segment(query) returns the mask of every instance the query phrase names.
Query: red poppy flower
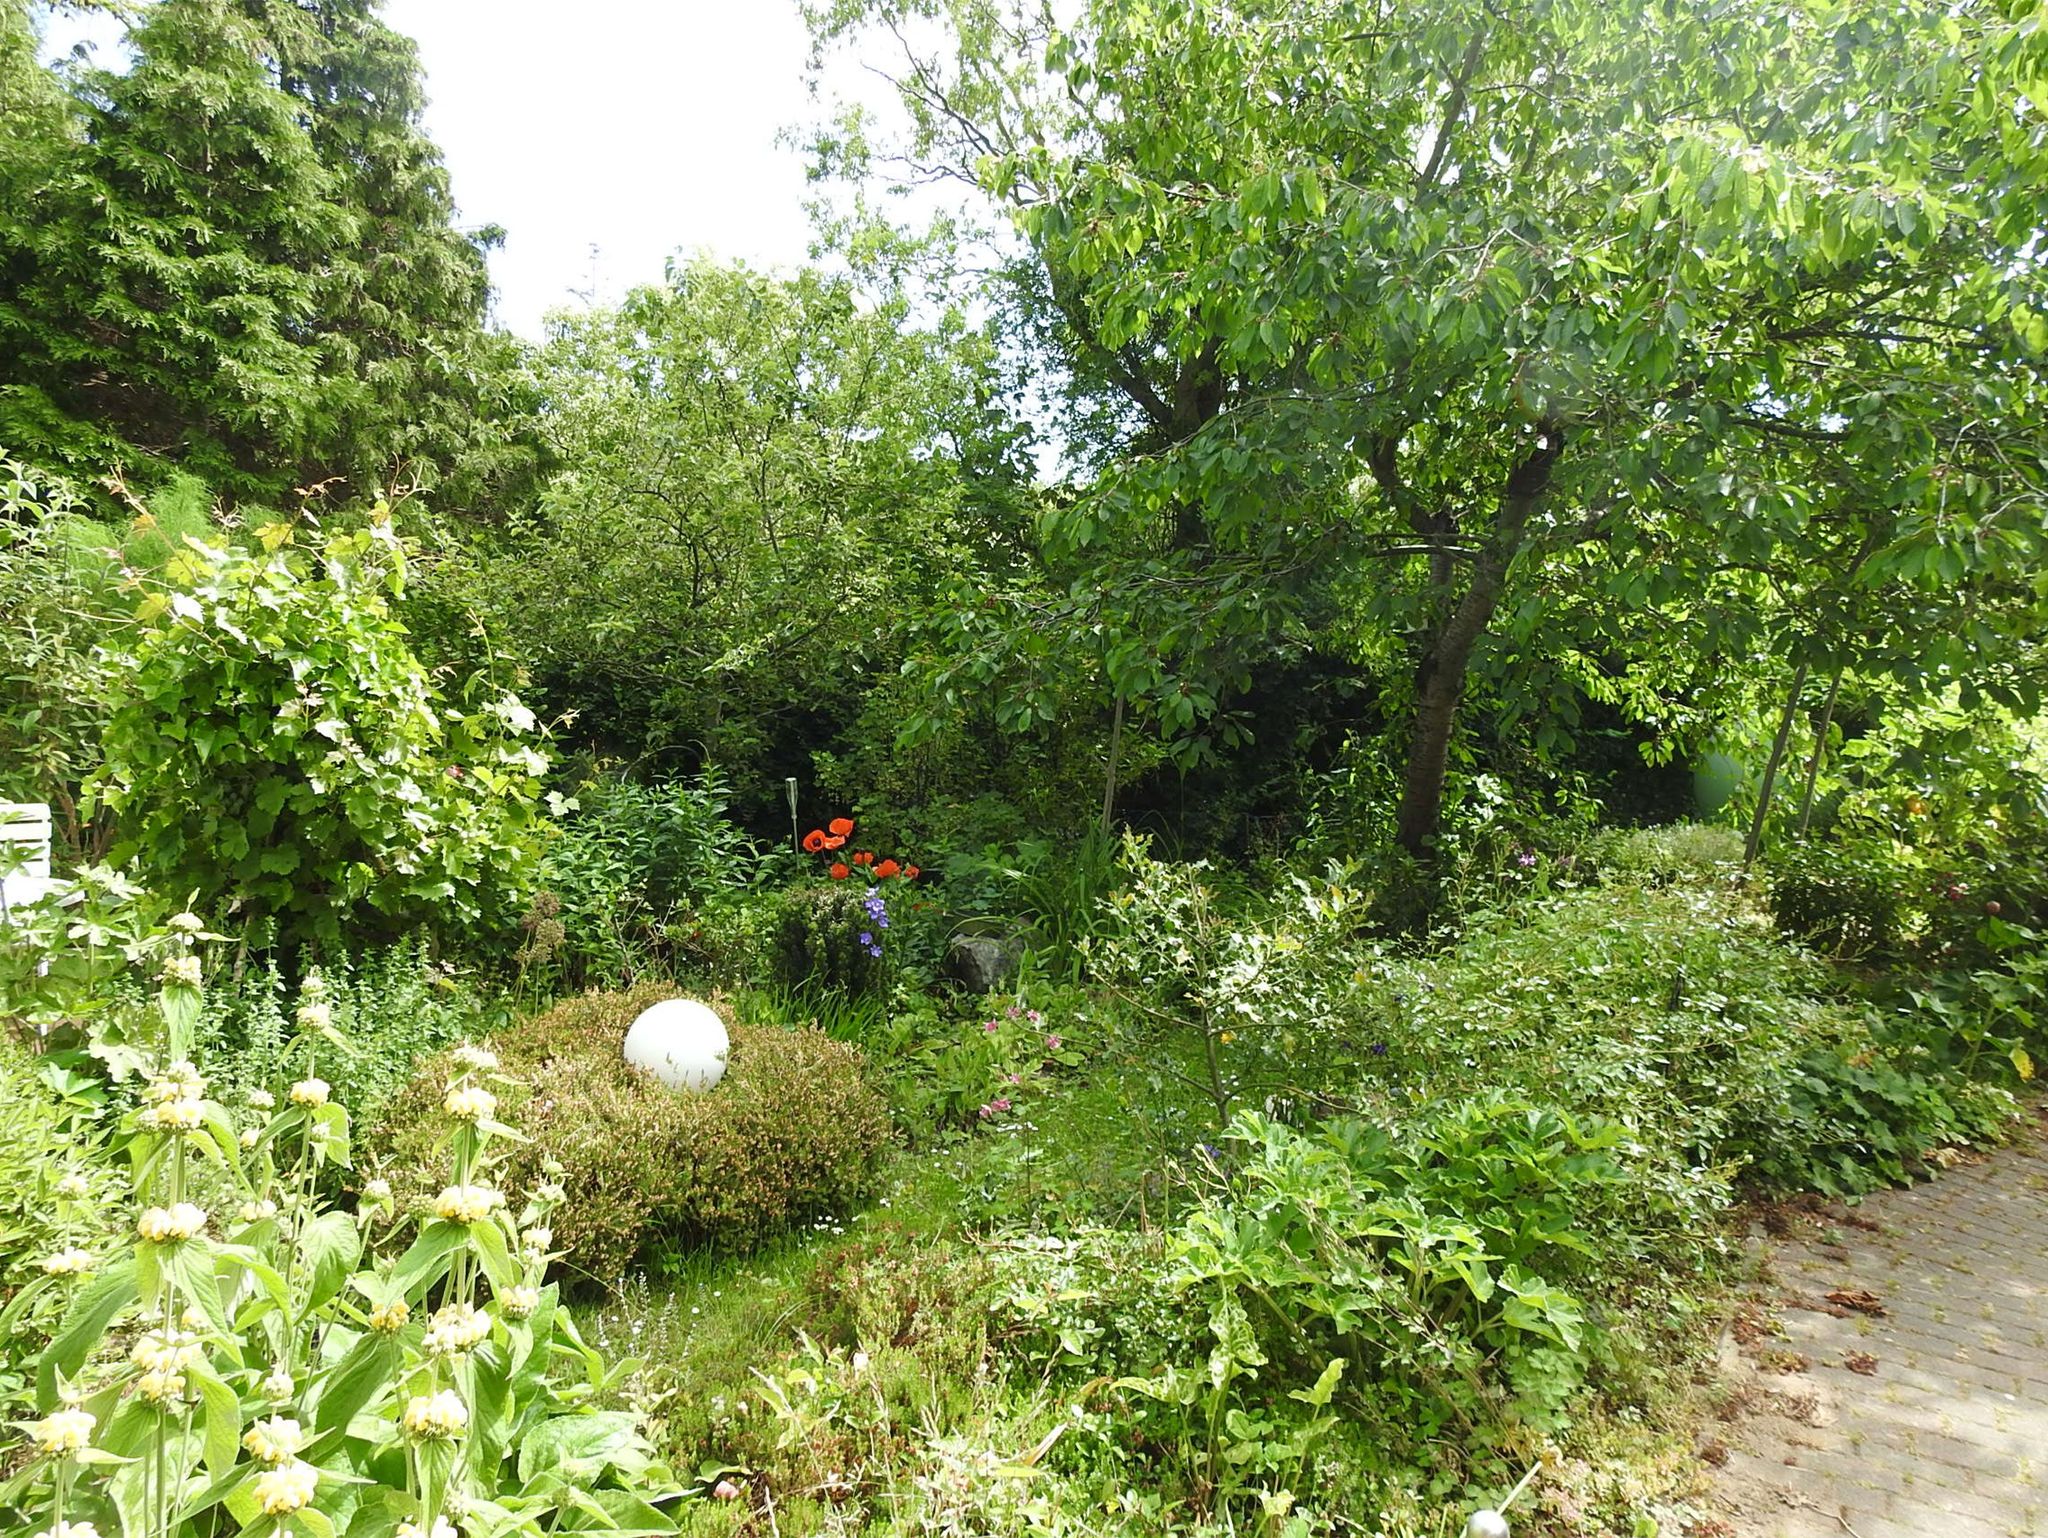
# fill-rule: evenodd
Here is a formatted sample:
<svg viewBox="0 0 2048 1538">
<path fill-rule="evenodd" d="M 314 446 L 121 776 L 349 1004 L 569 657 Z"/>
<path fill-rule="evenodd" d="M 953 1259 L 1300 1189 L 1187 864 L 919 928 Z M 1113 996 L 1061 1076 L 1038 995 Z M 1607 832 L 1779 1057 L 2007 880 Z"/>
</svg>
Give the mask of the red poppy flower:
<svg viewBox="0 0 2048 1538">
<path fill-rule="evenodd" d="M 826 848 L 826 836 L 822 830 L 814 829 L 804 835 L 802 842 L 802 847 L 806 852 L 815 853 L 820 852 Z"/>
<path fill-rule="evenodd" d="M 881 861 L 875 868 L 875 873 L 879 878 L 886 879 L 894 877 L 898 872 L 900 868 L 897 861 L 892 858 Z"/>
<path fill-rule="evenodd" d="M 914 864 L 910 864 L 905 867 L 903 873 L 906 880 L 915 880 L 920 874 L 920 867 Z"/>
<path fill-rule="evenodd" d="M 833 818 L 826 826 L 830 833 L 844 837 L 853 831 L 855 824 L 852 819 L 844 817 Z"/>
<path fill-rule="evenodd" d="M 826 850 L 835 850 L 842 847 L 846 842 L 845 836 L 831 835 L 825 837 L 822 841 L 822 848 Z"/>
<path fill-rule="evenodd" d="M 829 868 L 828 875 L 834 880 L 845 880 L 850 873 L 849 867 L 842 862 L 834 862 Z"/>
<path fill-rule="evenodd" d="M 852 858 L 854 865 L 868 866 L 873 864 L 875 857 L 872 852 L 862 851 L 854 854 Z"/>
</svg>

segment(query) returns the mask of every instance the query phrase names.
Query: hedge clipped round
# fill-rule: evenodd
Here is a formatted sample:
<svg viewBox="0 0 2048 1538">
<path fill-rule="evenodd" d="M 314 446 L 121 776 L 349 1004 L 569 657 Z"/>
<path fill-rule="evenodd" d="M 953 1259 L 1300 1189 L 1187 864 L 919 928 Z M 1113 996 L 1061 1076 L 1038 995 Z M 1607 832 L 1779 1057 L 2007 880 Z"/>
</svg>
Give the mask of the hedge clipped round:
<svg viewBox="0 0 2048 1538">
<path fill-rule="evenodd" d="M 628 1025 L 649 1005 L 677 994 L 671 985 L 649 983 L 624 994 L 592 994 L 567 1001 L 491 1039 L 509 1083 L 498 1088 L 504 1114 L 529 1137 L 492 1178 L 515 1196 L 543 1179 L 542 1164 L 558 1160 L 567 1197 L 554 1218 L 554 1244 L 571 1270 L 601 1283 L 618 1278 L 652 1239 L 667 1236 L 739 1250 L 802 1218 L 842 1208 L 867 1194 L 891 1132 L 886 1101 L 867 1083 L 859 1050 L 816 1031 L 728 1024 L 732 1046 L 724 1079 L 711 1094 L 676 1094 L 623 1062 L 621 1047 Z M 430 1196 L 441 1162 L 433 1150 L 450 1062 L 444 1053 L 429 1060 L 390 1111 L 385 1139 L 392 1182 L 415 1202 Z"/>
</svg>

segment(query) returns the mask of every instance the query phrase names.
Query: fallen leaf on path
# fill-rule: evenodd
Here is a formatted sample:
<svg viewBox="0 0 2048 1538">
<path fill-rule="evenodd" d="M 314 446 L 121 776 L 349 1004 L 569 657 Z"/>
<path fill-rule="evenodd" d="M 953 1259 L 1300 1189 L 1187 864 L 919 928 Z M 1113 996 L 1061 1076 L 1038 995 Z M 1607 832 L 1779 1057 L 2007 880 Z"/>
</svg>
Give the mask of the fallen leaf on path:
<svg viewBox="0 0 2048 1538">
<path fill-rule="evenodd" d="M 1878 1296 L 1867 1289 L 1834 1289 L 1825 1294 L 1828 1301 L 1874 1318 L 1887 1317 L 1888 1311 Z"/>
</svg>

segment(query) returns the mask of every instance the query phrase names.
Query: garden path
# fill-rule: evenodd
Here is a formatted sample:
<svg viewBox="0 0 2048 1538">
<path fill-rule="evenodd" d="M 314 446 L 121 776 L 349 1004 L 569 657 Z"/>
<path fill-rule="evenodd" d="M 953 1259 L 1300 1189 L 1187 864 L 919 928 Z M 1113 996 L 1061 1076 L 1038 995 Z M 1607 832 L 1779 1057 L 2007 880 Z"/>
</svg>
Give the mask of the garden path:
<svg viewBox="0 0 2048 1538">
<path fill-rule="evenodd" d="M 1753 1538 L 2009 1538 L 2048 1533 L 2048 1136 L 1954 1168 L 1930 1183 L 1874 1196 L 1853 1209 L 1837 1209 L 1771 1246 L 1767 1301 L 1736 1319 L 1728 1364 L 1746 1415 L 1705 1452 L 1721 1466 L 1712 1483 L 1720 1517 L 1695 1526 L 1694 1533 Z"/>
</svg>

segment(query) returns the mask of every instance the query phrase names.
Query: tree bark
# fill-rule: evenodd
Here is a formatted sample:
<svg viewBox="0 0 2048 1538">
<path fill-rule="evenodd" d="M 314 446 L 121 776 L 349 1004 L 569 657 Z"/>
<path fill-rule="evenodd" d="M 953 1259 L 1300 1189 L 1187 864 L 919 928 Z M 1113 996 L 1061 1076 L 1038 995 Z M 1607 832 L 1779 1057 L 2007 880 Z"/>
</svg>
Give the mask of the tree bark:
<svg viewBox="0 0 2048 1538">
<path fill-rule="evenodd" d="M 1116 697 L 1108 749 L 1105 782 L 1100 826 L 1102 835 L 1107 838 L 1111 830 L 1120 763 L 1121 739 L 1125 709 L 1125 699 L 1119 692 Z"/>
<path fill-rule="evenodd" d="M 1818 773 L 1822 762 L 1834 711 L 1845 669 L 1838 665 L 1830 685 L 1816 733 L 1814 749 L 1807 769 L 1796 833 L 1802 838 L 1808 833 Z"/>
<path fill-rule="evenodd" d="M 1796 669 L 1758 793 L 1758 800 L 1746 841 L 1744 859 L 1745 865 L 1752 864 L 1760 853 L 1766 820 L 1773 792 L 1776 775 L 1786 749 L 1799 701 L 1809 670 L 1808 665 L 1802 662 Z"/>
<path fill-rule="evenodd" d="M 1507 480 L 1493 537 L 1474 560 L 1471 578 L 1462 596 L 1435 634 L 1420 670 L 1416 710 L 1396 827 L 1396 844 L 1415 859 L 1429 859 L 1440 818 L 1448 756 L 1472 654 L 1490 624 L 1535 506 L 1547 489 L 1564 441 L 1560 425 L 1544 423 L 1535 449 L 1514 467 Z"/>
</svg>

